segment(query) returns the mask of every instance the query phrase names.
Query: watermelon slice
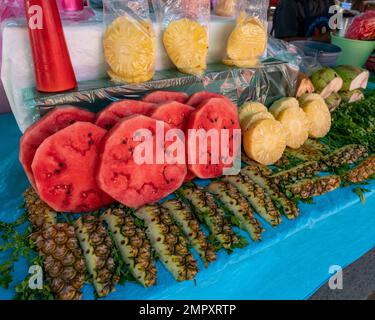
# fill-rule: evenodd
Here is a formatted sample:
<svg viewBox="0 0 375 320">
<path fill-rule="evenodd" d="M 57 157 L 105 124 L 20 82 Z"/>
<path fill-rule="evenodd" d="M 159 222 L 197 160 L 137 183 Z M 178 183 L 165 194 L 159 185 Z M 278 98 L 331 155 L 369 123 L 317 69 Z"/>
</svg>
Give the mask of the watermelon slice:
<svg viewBox="0 0 375 320">
<path fill-rule="evenodd" d="M 165 91 L 155 91 L 143 97 L 143 101 L 151 103 L 159 104 L 161 103 L 174 101 L 182 103 L 186 103 L 189 97 L 186 93 L 181 92 Z"/>
<path fill-rule="evenodd" d="M 117 124 L 107 136 L 103 144 L 103 148 L 97 174 L 97 181 L 101 189 L 121 203 L 132 208 L 137 208 L 143 205 L 156 202 L 172 193 L 181 186 L 185 178 L 187 171 L 186 164 L 157 164 L 155 160 L 157 153 L 164 155 L 166 148 L 172 144 L 166 141 L 165 145 L 159 142 L 156 143 L 156 132 L 157 120 L 141 115 L 136 115 L 129 117 Z M 143 142 L 134 141 L 133 136 L 141 129 L 148 129 L 152 134 L 149 140 L 152 144 L 153 148 L 151 163 L 147 164 L 139 164 L 134 157 L 135 153 L 139 150 L 140 144 L 144 144 L 145 138 L 140 137 Z M 168 124 L 164 124 L 166 133 L 171 128 Z M 152 154 L 146 151 L 140 155 Z"/>
<path fill-rule="evenodd" d="M 176 128 L 185 131 L 187 123 L 189 119 L 190 115 L 194 110 L 194 108 L 190 106 L 177 102 L 167 102 L 157 107 L 157 108 L 154 112 L 151 117 L 154 119 L 166 122 L 173 128 Z"/>
<path fill-rule="evenodd" d="M 188 127 L 188 133 L 190 138 L 186 139 L 187 143 L 187 150 L 189 162 L 188 169 L 198 177 L 204 179 L 220 177 L 223 173 L 224 168 L 229 168 L 233 166 L 233 161 L 230 163 L 224 163 L 223 158 L 225 158 L 224 148 L 220 147 L 222 143 L 229 152 L 227 156 L 232 157 L 237 153 L 239 147 L 238 145 L 234 151 L 233 134 L 235 129 L 240 130 L 240 126 L 237 112 L 235 112 L 225 99 L 219 98 L 211 98 L 205 102 L 197 109 L 193 112 L 189 120 Z M 211 139 L 207 139 L 207 148 L 202 147 L 197 139 L 195 150 L 192 141 L 191 134 L 193 129 L 196 130 L 203 129 L 208 133 L 211 129 L 216 130 L 219 138 L 218 155 L 213 154 L 212 143 Z M 222 129 L 227 129 L 229 138 L 229 146 L 225 141 L 221 139 Z M 200 163 L 199 155 L 203 153 L 207 153 L 207 163 Z M 194 160 L 194 150 L 196 155 Z"/>
<path fill-rule="evenodd" d="M 21 139 L 19 157 L 21 163 L 30 182 L 35 189 L 35 182 L 31 167 L 34 156 L 37 149 L 44 140 L 58 131 L 65 128 L 78 121 L 83 122 L 95 122 L 95 114 L 86 110 L 70 106 L 63 106 L 54 109 L 41 119 L 27 129 Z"/>
<path fill-rule="evenodd" d="M 223 95 L 216 93 L 206 91 L 202 91 L 192 95 L 189 99 L 186 104 L 196 108 L 196 107 L 200 107 L 198 106 L 203 103 L 207 100 L 213 98 L 219 98 L 223 99 L 237 112 L 238 112 L 238 108 L 237 107 L 230 99 Z"/>
<path fill-rule="evenodd" d="M 142 101 L 130 100 L 120 100 L 122 101 L 115 102 L 111 104 L 106 108 L 101 111 L 97 116 L 96 125 L 107 130 L 111 129 L 114 126 L 122 119 L 135 114 L 140 114 L 149 116 L 155 109 L 155 104 L 147 103 Z"/>
<path fill-rule="evenodd" d="M 47 203 L 50 207 L 59 212 L 86 212 L 98 210 L 114 201 L 110 197 L 98 188 L 95 178 L 96 169 L 101 141 L 106 134 L 105 130 L 93 124 L 85 122 L 78 122 L 46 138 L 37 150 L 32 164 L 32 168 L 34 175 L 37 188 L 40 198 Z"/>
</svg>

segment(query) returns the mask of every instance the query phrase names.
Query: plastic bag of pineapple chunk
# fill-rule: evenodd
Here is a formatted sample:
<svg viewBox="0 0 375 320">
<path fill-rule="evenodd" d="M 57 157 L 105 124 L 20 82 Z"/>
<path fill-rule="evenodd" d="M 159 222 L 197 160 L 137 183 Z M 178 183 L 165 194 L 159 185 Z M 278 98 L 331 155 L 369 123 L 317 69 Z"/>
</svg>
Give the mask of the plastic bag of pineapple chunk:
<svg viewBox="0 0 375 320">
<path fill-rule="evenodd" d="M 156 36 L 150 19 L 149 12 L 148 0 L 132 0 L 128 1 L 118 0 L 103 0 L 104 14 L 103 19 L 107 27 L 103 39 L 104 54 L 108 67 L 108 74 L 112 80 L 117 82 L 140 83 L 148 81 L 152 79 L 155 71 L 156 53 Z"/>
<path fill-rule="evenodd" d="M 267 13 L 269 1 L 261 0 L 241 0 L 239 7 L 239 13 L 236 24 L 228 39 L 226 56 L 223 60 L 223 63 L 231 66 L 236 66 L 242 68 L 253 67 L 259 64 L 259 59 L 264 56 L 266 51 L 268 38 L 267 23 Z"/>
<path fill-rule="evenodd" d="M 199 75 L 203 74 L 207 67 L 208 45 L 208 24 L 210 17 L 210 0 L 152 0 L 158 22 L 161 23 L 164 29 L 163 36 L 163 43 L 166 51 L 170 59 L 180 72 L 188 74 Z"/>
</svg>

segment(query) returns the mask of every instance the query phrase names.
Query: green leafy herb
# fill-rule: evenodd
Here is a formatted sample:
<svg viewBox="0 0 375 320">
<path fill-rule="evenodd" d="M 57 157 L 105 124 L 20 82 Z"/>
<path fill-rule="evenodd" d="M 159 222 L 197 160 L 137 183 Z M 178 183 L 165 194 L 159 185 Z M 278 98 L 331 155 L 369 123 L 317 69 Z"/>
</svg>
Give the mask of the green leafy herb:
<svg viewBox="0 0 375 320">
<path fill-rule="evenodd" d="M 366 192 L 370 192 L 370 190 L 362 188 L 363 187 L 357 187 L 353 189 L 353 192 L 357 194 L 358 195 L 360 199 L 362 204 L 365 205 L 366 203 L 366 199 L 365 194 Z"/>
</svg>

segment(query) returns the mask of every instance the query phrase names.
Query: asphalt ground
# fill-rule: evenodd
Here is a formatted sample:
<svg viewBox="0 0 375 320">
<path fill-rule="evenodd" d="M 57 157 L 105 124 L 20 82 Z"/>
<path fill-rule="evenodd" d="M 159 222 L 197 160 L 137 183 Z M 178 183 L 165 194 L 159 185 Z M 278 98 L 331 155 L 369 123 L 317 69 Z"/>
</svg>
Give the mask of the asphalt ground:
<svg viewBox="0 0 375 320">
<path fill-rule="evenodd" d="M 328 282 L 321 287 L 309 300 L 375 300 L 375 248 L 343 270 L 343 288 L 333 290 L 328 287 Z"/>
</svg>

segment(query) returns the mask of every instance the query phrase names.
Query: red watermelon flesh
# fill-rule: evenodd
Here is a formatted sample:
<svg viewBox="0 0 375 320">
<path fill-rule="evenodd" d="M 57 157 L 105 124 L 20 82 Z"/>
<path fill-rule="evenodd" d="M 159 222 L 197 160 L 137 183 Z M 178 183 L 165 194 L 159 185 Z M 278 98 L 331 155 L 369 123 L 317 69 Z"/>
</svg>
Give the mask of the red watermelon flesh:
<svg viewBox="0 0 375 320">
<path fill-rule="evenodd" d="M 192 173 L 189 169 L 185 178 L 184 182 L 189 182 L 196 178 L 196 176 L 193 172 Z"/>
<path fill-rule="evenodd" d="M 111 104 L 106 108 L 101 111 L 97 116 L 96 125 L 107 130 L 111 129 L 114 126 L 122 119 L 132 115 L 139 114 L 148 116 L 152 114 L 155 109 L 155 104 L 145 102 L 141 101 L 131 100 L 120 100 L 122 101 L 115 102 Z"/>
<path fill-rule="evenodd" d="M 181 92 L 165 91 L 155 91 L 143 97 L 143 101 L 151 103 L 159 104 L 161 103 L 174 101 L 182 103 L 186 103 L 189 97 L 186 93 Z"/>
<path fill-rule="evenodd" d="M 104 142 L 97 174 L 97 181 L 101 189 L 121 203 L 132 208 L 137 208 L 143 205 L 156 202 L 167 196 L 179 188 L 184 181 L 187 172 L 187 168 L 185 164 L 155 164 L 156 151 L 164 153 L 166 148 L 171 145 L 171 142 L 166 142 L 164 147 L 161 143 L 156 144 L 156 128 L 157 120 L 141 115 L 136 115 L 125 119 L 115 126 L 107 136 Z M 139 129 L 148 129 L 152 134 L 151 140 L 153 147 L 152 153 L 153 161 L 151 164 L 137 164 L 133 156 L 135 152 L 143 142 L 134 141 L 133 136 Z M 172 128 L 167 124 L 164 123 L 165 129 L 163 134 Z"/>
<path fill-rule="evenodd" d="M 25 132 L 21 139 L 19 157 L 20 161 L 31 184 L 35 187 L 35 182 L 31 167 L 34 156 L 37 149 L 44 140 L 60 130 L 65 128 L 78 121 L 83 122 L 95 122 L 95 114 L 86 110 L 70 106 L 65 106 L 56 108 L 43 117 L 43 118 L 28 128 Z"/>
<path fill-rule="evenodd" d="M 216 93 L 206 91 L 202 91 L 192 95 L 189 99 L 186 104 L 194 107 L 198 107 L 207 100 L 213 98 L 220 98 L 225 100 L 232 107 L 234 111 L 238 112 L 238 108 L 236 106 L 230 99 L 223 95 Z"/>
<path fill-rule="evenodd" d="M 59 212 L 87 212 L 97 210 L 113 202 L 113 200 L 97 186 L 95 177 L 97 164 L 99 157 L 99 150 L 101 142 L 107 131 L 93 124 L 85 122 L 78 122 L 66 128 L 45 139 L 36 152 L 32 166 L 39 197 L 55 210 Z"/>
<path fill-rule="evenodd" d="M 196 147 L 196 159 L 192 159 L 195 164 L 189 160 L 188 169 L 199 178 L 206 179 L 220 177 L 223 173 L 223 169 L 232 167 L 232 164 L 224 164 L 222 157 L 226 156 L 222 152 L 221 145 L 225 140 L 221 141 L 221 129 L 229 129 L 229 156 L 232 157 L 238 150 L 233 148 L 233 134 L 235 129 L 240 130 L 240 126 L 237 113 L 233 109 L 224 99 L 218 98 L 212 98 L 208 100 L 192 113 L 188 125 L 188 132 L 191 134 L 190 130 L 193 129 L 197 130 L 202 129 L 207 133 L 212 129 L 217 130 L 219 141 L 219 153 L 217 157 L 218 161 L 217 165 L 212 163 L 212 159 L 216 159 L 216 156 L 212 154 L 211 139 L 207 139 L 207 148 L 203 148 L 197 140 Z M 187 152 L 189 157 L 193 158 L 194 147 L 191 142 L 192 139 L 187 139 Z M 199 153 L 207 153 L 207 163 L 199 163 Z"/>
<path fill-rule="evenodd" d="M 154 119 L 166 122 L 173 128 L 176 128 L 185 131 L 187 123 L 189 119 L 190 115 L 194 110 L 194 108 L 190 106 L 177 102 L 169 102 L 159 105 L 152 115 L 151 117 Z"/>
</svg>

